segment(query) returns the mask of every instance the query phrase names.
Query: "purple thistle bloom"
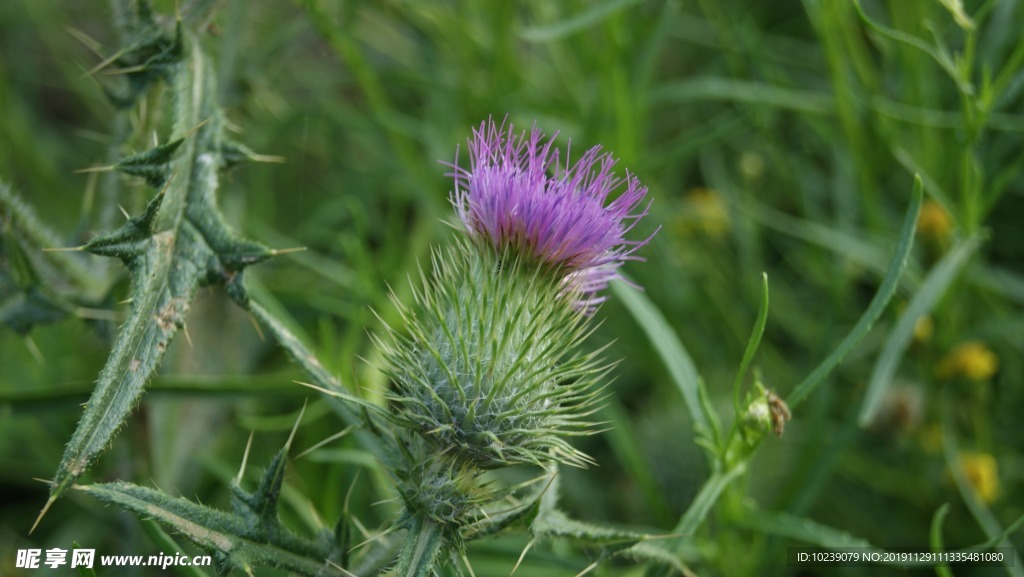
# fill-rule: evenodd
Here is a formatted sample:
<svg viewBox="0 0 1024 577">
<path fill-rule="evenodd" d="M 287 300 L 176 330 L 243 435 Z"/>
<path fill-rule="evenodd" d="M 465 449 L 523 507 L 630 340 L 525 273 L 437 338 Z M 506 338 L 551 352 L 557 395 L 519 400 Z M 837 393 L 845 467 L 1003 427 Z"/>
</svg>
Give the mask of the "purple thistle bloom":
<svg viewBox="0 0 1024 577">
<path fill-rule="evenodd" d="M 647 212 L 649 205 L 637 208 L 648 191 L 628 170 L 624 179 L 611 174 L 616 160 L 596 146 L 586 151 L 574 165 L 561 165 L 559 153 L 535 126 L 530 133 L 515 134 L 511 124 L 498 126 L 490 119 L 480 124 L 469 143 L 470 166 L 468 170 L 454 164 L 455 189 L 449 198 L 472 239 L 487 241 L 499 251 L 509 248 L 553 267 L 563 274 L 565 284 L 580 296 L 579 306 L 590 311 L 606 298 L 596 296 L 612 279 L 621 278 L 618 270 L 626 260 L 642 260 L 632 254 L 651 239 L 632 241 L 624 237 Z M 624 185 L 626 189 L 606 206 L 607 196 Z"/>
</svg>

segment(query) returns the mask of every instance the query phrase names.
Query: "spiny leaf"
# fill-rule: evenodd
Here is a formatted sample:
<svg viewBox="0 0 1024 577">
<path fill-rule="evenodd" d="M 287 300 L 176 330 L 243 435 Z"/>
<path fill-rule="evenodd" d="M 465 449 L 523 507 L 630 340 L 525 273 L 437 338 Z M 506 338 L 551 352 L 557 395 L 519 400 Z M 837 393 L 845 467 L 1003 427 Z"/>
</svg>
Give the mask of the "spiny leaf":
<svg viewBox="0 0 1024 577">
<path fill-rule="evenodd" d="M 145 255 L 153 238 L 155 219 L 165 195 L 159 195 L 150 201 L 142 214 L 131 218 L 123 225 L 114 231 L 95 237 L 82 247 L 86 251 L 100 256 L 115 257 L 120 259 L 130 266 L 136 257 Z"/>
<path fill-rule="evenodd" d="M 654 563 L 673 568 L 685 575 L 688 570 L 683 558 L 697 558 L 699 554 L 694 548 L 683 553 L 677 553 L 671 552 L 657 545 L 660 541 L 652 540 L 643 540 L 630 547 L 615 552 L 613 556 L 639 561 Z"/>
<path fill-rule="evenodd" d="M 861 548 L 866 552 L 882 552 L 883 550 L 874 546 L 866 540 L 802 517 L 798 517 L 784 512 L 770 512 L 757 509 L 750 509 L 748 513 L 742 517 L 742 525 L 770 534 L 784 536 L 826 548 L 841 548 L 852 547 Z"/>
<path fill-rule="evenodd" d="M 305 405 L 293 428 L 290 436 L 284 447 L 278 452 L 265 472 L 256 490 L 251 493 L 245 492 L 237 482 L 232 486 L 234 497 L 233 504 L 236 513 L 249 521 L 250 525 L 258 528 L 262 533 L 273 534 L 281 530 L 277 515 L 277 509 L 284 477 L 287 455 L 299 423 L 305 411 Z M 243 471 L 239 472 L 239 482 L 243 472 Z M 243 470 L 246 463 L 243 459 Z"/>
<path fill-rule="evenodd" d="M 128 46 L 105 60 L 89 71 L 92 75 L 116 64 L 116 78 L 123 79 L 120 86 L 114 87 L 103 83 L 103 90 L 113 105 L 122 109 L 131 107 L 159 80 L 171 80 L 178 66 L 186 54 L 186 35 L 180 22 L 176 25 L 174 36 L 170 37 L 150 18 L 141 18 L 140 25 L 132 32 L 133 39 Z"/>
<path fill-rule="evenodd" d="M 527 495 L 520 499 L 509 498 L 503 501 L 492 510 L 488 510 L 486 517 L 475 523 L 463 528 L 462 533 L 465 540 L 469 541 L 498 533 L 513 527 L 529 527 L 537 517 L 541 509 L 541 501 L 547 493 L 555 489 L 557 474 L 552 474 L 545 483 L 542 477 Z"/>
<path fill-rule="evenodd" d="M 216 152 L 220 146 L 222 123 L 212 96 L 215 92 L 213 71 L 191 36 L 188 63 L 175 69 L 172 86 L 174 115 L 173 144 L 154 154 L 153 158 L 169 158 L 173 176 L 166 184 L 165 191 L 150 202 L 143 214 L 131 219 L 118 230 L 93 240 L 84 247 L 92 253 L 121 258 L 129 269 L 133 294 L 131 307 L 79 425 L 67 447 L 52 486 L 50 504 L 64 492 L 106 448 L 141 397 L 144 386 L 157 367 L 182 322 L 198 285 L 214 283 L 241 285 L 241 268 L 273 254 L 266 248 L 241 238 L 226 225 L 216 205 L 217 171 L 222 167 Z M 161 60 L 169 65 L 173 59 Z"/>
<path fill-rule="evenodd" d="M 142 252 L 128 259 L 134 295 L 127 320 L 121 329 L 80 422 L 67 447 L 54 479 L 52 498 L 59 497 L 92 463 L 105 449 L 137 403 L 146 382 L 157 367 L 173 337 L 183 324 L 186 311 L 205 268 L 201 268 L 213 255 L 190 227 L 181 227 L 176 234 L 172 231 L 161 232 L 138 244 Z"/>
<path fill-rule="evenodd" d="M 233 140 L 225 140 L 221 146 L 220 153 L 226 168 L 231 168 L 239 164 L 246 162 L 284 162 L 284 157 L 262 155 L 256 153 L 244 145 Z"/>
<path fill-rule="evenodd" d="M 308 576 L 336 574 L 327 563 L 328 553 L 325 547 L 319 547 L 285 530 L 272 537 L 260 534 L 242 517 L 195 503 L 182 498 L 171 497 L 159 491 L 125 482 L 115 482 L 74 487 L 99 500 L 119 506 L 145 517 L 151 518 L 172 529 L 199 545 L 218 554 L 220 560 L 227 569 L 250 569 L 255 566 L 266 565 Z"/>
<path fill-rule="evenodd" d="M 120 161 L 115 167 L 126 174 L 143 177 L 149 185 L 155 188 L 162 187 L 170 175 L 169 166 L 174 153 L 184 141 L 184 137 L 173 141 L 144 152 L 132 155 Z"/>
<path fill-rule="evenodd" d="M 532 516 L 530 530 L 535 539 L 554 538 L 568 539 L 583 544 L 599 547 L 603 558 L 615 556 L 624 556 L 658 562 L 681 568 L 682 564 L 674 553 L 664 548 L 654 551 L 647 544 L 654 536 L 639 532 L 596 525 L 572 519 L 557 508 L 558 476 L 556 469 L 551 466 L 552 478 L 539 492 L 523 513 Z"/>
<path fill-rule="evenodd" d="M 537 537 L 562 537 L 588 544 L 617 549 L 629 547 L 648 538 L 646 534 L 592 524 L 572 519 L 559 510 L 549 510 L 538 516 L 531 525 L 531 530 Z"/>
</svg>

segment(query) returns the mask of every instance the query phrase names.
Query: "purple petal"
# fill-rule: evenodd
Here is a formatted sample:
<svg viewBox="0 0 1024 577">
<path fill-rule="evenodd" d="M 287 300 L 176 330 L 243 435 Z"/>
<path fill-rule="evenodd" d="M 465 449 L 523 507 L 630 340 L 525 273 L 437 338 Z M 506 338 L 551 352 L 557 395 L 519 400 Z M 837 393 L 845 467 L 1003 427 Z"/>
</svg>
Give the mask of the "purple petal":
<svg viewBox="0 0 1024 577">
<path fill-rule="evenodd" d="M 578 307 L 591 310 L 605 298 L 597 296 L 614 278 L 621 278 L 618 270 L 626 260 L 638 259 L 633 253 L 651 239 L 628 240 L 624 237 L 648 211 L 649 205 L 640 206 L 648 190 L 628 171 L 623 179 L 612 174 L 617 160 L 596 146 L 586 151 L 574 165 L 560 164 L 560 154 L 535 126 L 529 133 L 516 134 L 511 124 L 498 126 L 490 119 L 480 124 L 469 141 L 469 169 L 453 164 L 455 187 L 449 198 L 471 237 L 489 242 L 498 250 L 512 248 L 559 270 L 567 287 L 579 295 Z M 623 187 L 622 193 L 606 205 L 607 197 Z"/>
</svg>

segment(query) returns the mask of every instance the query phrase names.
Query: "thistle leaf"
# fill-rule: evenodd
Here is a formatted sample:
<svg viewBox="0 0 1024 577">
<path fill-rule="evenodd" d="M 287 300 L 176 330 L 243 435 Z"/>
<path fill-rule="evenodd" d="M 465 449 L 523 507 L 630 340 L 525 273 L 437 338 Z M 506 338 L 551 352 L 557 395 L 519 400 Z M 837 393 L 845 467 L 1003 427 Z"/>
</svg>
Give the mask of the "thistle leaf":
<svg viewBox="0 0 1024 577">
<path fill-rule="evenodd" d="M 550 484 L 542 490 L 535 502 L 528 510 L 534 516 L 530 525 L 530 530 L 535 539 L 554 538 L 566 539 L 582 544 L 597 547 L 601 550 L 601 559 L 620 556 L 660 563 L 682 570 L 684 567 L 678 555 L 664 547 L 653 546 L 650 541 L 658 537 L 640 532 L 598 525 L 572 519 L 557 508 L 558 476 L 556 471 Z"/>
<path fill-rule="evenodd" d="M 121 109 L 130 108 L 146 93 L 156 81 L 172 79 L 186 52 L 186 35 L 179 21 L 173 37 L 168 37 L 160 28 L 151 16 L 141 14 L 135 30 L 131 31 L 132 39 L 127 46 L 93 68 L 91 75 L 113 65 L 119 73 L 115 77 L 120 81 L 113 85 L 103 84 L 103 90 L 112 104 Z"/>
<path fill-rule="evenodd" d="M 95 254 L 120 258 L 128 266 L 132 287 L 131 307 L 79 424 L 66 449 L 55 476 L 49 503 L 60 497 L 105 449 L 140 399 L 145 384 L 154 373 L 184 318 L 197 286 L 220 282 L 231 288 L 241 284 L 241 269 L 270 256 L 272 252 L 259 244 L 243 239 L 226 224 L 216 205 L 222 121 L 212 96 L 215 92 L 213 71 L 192 36 L 186 36 L 190 45 L 186 58 L 167 73 L 172 77 L 174 120 L 172 143 L 149 153 L 147 162 L 167 161 L 172 172 L 163 193 L 151 201 L 142 215 L 132 218 L 117 230 L 92 240 L 84 248 Z M 170 48 L 158 55 L 161 65 L 171 66 Z M 181 42 L 183 33 L 179 26 L 175 43 Z"/>
<path fill-rule="evenodd" d="M 120 161 L 115 167 L 122 172 L 131 175 L 143 177 L 149 185 L 155 188 L 162 187 L 170 175 L 170 163 L 174 153 L 184 141 L 183 137 L 178 139 L 144 152 L 132 155 Z"/>
<path fill-rule="evenodd" d="M 182 498 L 169 496 L 159 491 L 125 482 L 114 482 L 74 487 L 79 490 L 101 501 L 117 505 L 145 517 L 153 519 L 181 534 L 198 545 L 217 554 L 217 560 L 223 569 L 251 570 L 255 566 L 266 565 L 308 576 L 339 574 L 327 564 L 328 552 L 285 530 L 271 537 L 260 533 L 243 517 L 201 505 Z"/>
</svg>

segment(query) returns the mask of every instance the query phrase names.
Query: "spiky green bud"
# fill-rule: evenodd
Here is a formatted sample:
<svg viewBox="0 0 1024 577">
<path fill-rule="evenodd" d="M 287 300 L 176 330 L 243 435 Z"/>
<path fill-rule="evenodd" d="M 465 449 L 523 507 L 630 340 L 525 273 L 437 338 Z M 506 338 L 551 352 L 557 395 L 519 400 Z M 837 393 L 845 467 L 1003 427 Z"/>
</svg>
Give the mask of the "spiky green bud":
<svg viewBox="0 0 1024 577">
<path fill-rule="evenodd" d="M 390 397 L 393 419 L 399 426 L 417 432 L 440 453 L 450 453 L 485 470 L 520 463 L 560 462 L 581 466 L 589 460 L 562 437 L 588 433 L 593 425 L 588 420 L 598 400 L 594 383 L 608 368 L 600 364 L 595 353 L 579 353 L 581 343 L 589 331 L 586 315 L 574 306 L 575 298 L 548 268 L 462 239 L 447 250 L 433 253 L 433 274 L 414 290 L 413 306 L 398 305 L 408 328 L 404 332 L 390 331 L 380 342 L 384 355 L 384 370 L 395 384 Z"/>
</svg>

